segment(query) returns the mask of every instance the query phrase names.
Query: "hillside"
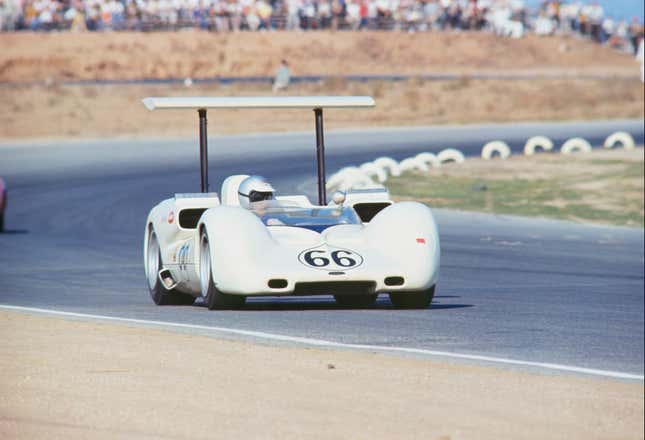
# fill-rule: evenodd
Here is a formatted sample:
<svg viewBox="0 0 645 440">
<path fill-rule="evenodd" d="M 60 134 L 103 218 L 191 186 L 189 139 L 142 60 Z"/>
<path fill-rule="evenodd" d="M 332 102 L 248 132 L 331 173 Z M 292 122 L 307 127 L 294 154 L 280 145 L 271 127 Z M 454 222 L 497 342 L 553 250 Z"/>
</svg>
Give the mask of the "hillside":
<svg viewBox="0 0 645 440">
<path fill-rule="evenodd" d="M 329 112 L 326 121 L 328 128 L 341 128 L 539 120 L 605 119 L 643 116 L 643 91 L 637 64 L 631 57 L 576 38 L 540 38 L 533 36 L 517 40 L 476 33 L 325 32 L 289 33 L 284 32 L 223 34 L 192 31 L 172 33 L 102 33 L 0 34 L 0 95 L 4 104 L 0 109 L 0 139 L 181 135 L 194 134 L 194 118 L 190 112 L 149 113 L 140 103 L 144 96 L 226 95 L 271 95 L 269 83 L 195 84 L 189 89 L 181 85 L 62 85 L 65 80 L 110 80 L 151 78 L 271 75 L 282 58 L 288 59 L 293 75 L 464 73 L 463 79 L 442 81 L 350 82 L 335 78 L 317 83 L 292 85 L 285 95 L 367 94 L 376 97 L 377 109 L 363 112 Z M 260 110 L 254 113 L 222 112 L 218 115 L 218 133 L 310 130 L 311 121 L 308 112 Z M 564 75 L 568 78 L 529 80 L 486 80 L 467 77 L 473 73 L 529 74 L 534 73 Z M 575 78 L 577 74 L 620 75 L 623 79 L 605 78 L 587 79 Z"/>
<path fill-rule="evenodd" d="M 290 62 L 292 73 L 301 75 L 454 73 L 492 72 L 633 74 L 637 78 L 638 67 L 631 57 L 577 38 L 529 36 L 520 40 L 497 37 L 486 33 L 419 33 L 411 34 L 399 32 L 311 32 L 301 33 L 285 32 L 221 34 L 196 31 L 171 33 L 40 33 L 0 34 L 0 81 L 40 81 L 48 78 L 62 80 L 232 76 L 271 75 L 283 57 Z"/>
</svg>

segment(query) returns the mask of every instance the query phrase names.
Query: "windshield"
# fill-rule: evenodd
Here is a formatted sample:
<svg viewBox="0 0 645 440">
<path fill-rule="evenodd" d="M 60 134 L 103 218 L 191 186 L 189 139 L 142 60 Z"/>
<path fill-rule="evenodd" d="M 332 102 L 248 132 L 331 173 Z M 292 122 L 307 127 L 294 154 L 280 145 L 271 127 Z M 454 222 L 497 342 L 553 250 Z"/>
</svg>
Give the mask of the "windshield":
<svg viewBox="0 0 645 440">
<path fill-rule="evenodd" d="M 285 226 L 300 227 L 320 232 L 331 226 L 346 224 L 361 224 L 360 219 L 352 207 L 325 207 L 305 208 L 298 206 L 276 201 L 265 201 L 251 204 L 250 208 L 262 221 L 267 226 Z"/>
</svg>

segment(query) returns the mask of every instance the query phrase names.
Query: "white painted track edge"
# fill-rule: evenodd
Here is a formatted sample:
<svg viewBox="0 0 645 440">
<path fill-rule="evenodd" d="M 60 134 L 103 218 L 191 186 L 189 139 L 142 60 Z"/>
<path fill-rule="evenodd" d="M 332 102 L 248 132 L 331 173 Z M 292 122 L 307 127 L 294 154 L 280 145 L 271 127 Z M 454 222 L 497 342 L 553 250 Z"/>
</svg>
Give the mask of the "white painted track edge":
<svg viewBox="0 0 645 440">
<path fill-rule="evenodd" d="M 636 380 L 643 381 L 645 376 L 631 373 L 597 369 L 544 362 L 539 362 L 489 356 L 448 352 L 416 348 L 343 343 L 310 338 L 290 336 L 257 331 L 191 324 L 110 316 L 63 311 L 29 307 L 0 304 L 0 309 L 26 312 L 65 317 L 78 318 L 101 321 L 126 323 L 153 326 L 212 331 L 261 339 L 295 343 L 312 346 L 366 351 L 406 353 L 465 360 L 486 362 L 495 364 L 519 366 L 597 376 L 618 379 Z"/>
</svg>

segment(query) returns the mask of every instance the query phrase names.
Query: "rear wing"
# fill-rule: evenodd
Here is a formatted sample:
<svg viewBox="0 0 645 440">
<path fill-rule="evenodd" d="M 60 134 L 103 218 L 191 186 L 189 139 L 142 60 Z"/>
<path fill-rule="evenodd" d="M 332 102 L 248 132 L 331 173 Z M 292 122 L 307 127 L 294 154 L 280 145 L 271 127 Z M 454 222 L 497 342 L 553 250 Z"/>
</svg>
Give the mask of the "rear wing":
<svg viewBox="0 0 645 440">
<path fill-rule="evenodd" d="M 323 120 L 323 108 L 367 108 L 375 106 L 374 98 L 367 96 L 309 96 L 305 97 L 148 97 L 143 99 L 143 103 L 148 110 L 169 109 L 190 109 L 197 110 L 199 118 L 201 185 L 201 192 L 208 192 L 208 161 L 207 138 L 207 109 L 259 109 L 276 108 L 291 109 L 300 108 L 313 110 L 315 115 L 317 162 L 318 182 L 318 199 L 319 205 L 326 205 L 324 137 Z"/>
</svg>

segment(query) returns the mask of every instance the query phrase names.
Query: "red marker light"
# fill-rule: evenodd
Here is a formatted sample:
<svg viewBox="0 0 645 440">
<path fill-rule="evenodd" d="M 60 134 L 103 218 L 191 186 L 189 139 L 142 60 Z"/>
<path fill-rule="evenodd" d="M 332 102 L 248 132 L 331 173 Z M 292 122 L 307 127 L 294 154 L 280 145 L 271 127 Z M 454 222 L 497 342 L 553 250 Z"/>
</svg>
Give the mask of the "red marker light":
<svg viewBox="0 0 645 440">
<path fill-rule="evenodd" d="M 174 211 L 170 211 L 169 215 L 167 220 L 169 224 L 172 224 L 174 221 Z"/>
<path fill-rule="evenodd" d="M 417 238 L 416 241 L 417 243 L 422 244 L 426 244 L 426 240 L 423 238 Z"/>
</svg>

